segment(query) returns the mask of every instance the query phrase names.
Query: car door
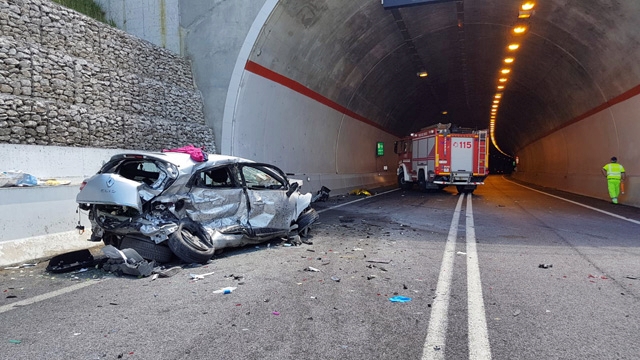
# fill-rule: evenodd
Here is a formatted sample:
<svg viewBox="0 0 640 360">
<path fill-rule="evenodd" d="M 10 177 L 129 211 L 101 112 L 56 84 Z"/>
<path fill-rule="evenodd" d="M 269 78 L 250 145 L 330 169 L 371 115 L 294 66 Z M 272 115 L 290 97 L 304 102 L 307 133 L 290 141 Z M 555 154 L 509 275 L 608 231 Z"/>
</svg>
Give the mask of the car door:
<svg viewBox="0 0 640 360">
<path fill-rule="evenodd" d="M 288 233 L 292 221 L 295 215 L 296 204 L 294 199 L 287 195 L 289 185 L 286 177 L 282 171 L 273 165 L 253 163 L 247 163 L 239 165 L 239 172 L 244 184 L 249 202 L 249 223 L 256 236 L 270 236 Z"/>
<path fill-rule="evenodd" d="M 190 204 L 187 209 L 190 217 L 195 221 L 201 222 L 215 228 L 220 228 L 233 225 L 246 224 L 248 215 L 246 198 L 240 182 L 238 181 L 232 166 L 226 165 L 201 169 L 196 172 L 191 179 Z"/>
</svg>

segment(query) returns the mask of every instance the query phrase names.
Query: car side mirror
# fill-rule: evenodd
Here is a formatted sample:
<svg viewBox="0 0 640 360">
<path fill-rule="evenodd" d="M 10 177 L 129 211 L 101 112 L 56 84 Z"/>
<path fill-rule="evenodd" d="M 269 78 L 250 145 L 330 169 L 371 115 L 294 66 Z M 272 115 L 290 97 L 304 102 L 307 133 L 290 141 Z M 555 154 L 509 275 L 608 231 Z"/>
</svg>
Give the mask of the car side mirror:
<svg viewBox="0 0 640 360">
<path fill-rule="evenodd" d="M 299 186 L 298 182 L 295 182 L 291 183 L 288 190 L 286 194 L 288 198 L 289 197 L 290 197 L 292 193 L 296 191 L 297 190 Z"/>
</svg>

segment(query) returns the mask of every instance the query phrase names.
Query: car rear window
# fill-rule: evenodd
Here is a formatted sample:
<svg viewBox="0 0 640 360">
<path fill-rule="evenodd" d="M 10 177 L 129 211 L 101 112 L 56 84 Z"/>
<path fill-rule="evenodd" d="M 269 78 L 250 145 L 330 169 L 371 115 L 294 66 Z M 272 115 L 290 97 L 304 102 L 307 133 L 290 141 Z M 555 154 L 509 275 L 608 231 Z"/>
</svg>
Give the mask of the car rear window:
<svg viewBox="0 0 640 360">
<path fill-rule="evenodd" d="M 116 173 L 128 179 L 147 184 L 147 185 L 151 185 L 157 181 L 160 176 L 161 171 L 153 161 L 141 160 L 131 160 L 127 161 L 124 161 L 114 168 L 110 172 Z"/>
</svg>

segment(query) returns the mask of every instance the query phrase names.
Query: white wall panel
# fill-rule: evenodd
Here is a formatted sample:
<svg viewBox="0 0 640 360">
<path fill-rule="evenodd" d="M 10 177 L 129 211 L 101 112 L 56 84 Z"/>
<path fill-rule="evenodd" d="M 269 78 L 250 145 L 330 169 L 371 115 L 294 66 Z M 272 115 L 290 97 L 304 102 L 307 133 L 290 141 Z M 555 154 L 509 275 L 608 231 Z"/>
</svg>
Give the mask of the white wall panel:
<svg viewBox="0 0 640 360">
<path fill-rule="evenodd" d="M 316 191 L 321 186 L 329 186 L 323 182 L 325 179 L 341 189 L 374 185 L 380 186 L 395 181 L 396 156 L 393 152 L 394 136 L 361 121 L 352 118 L 326 105 L 270 80 L 250 72 L 245 72 L 234 111 L 231 152 L 233 155 L 276 164 L 286 172 L 304 175 L 315 180 L 304 188 L 308 191 Z M 375 153 L 376 140 L 385 142 L 385 156 L 377 157 Z M 369 174 L 367 179 L 355 180 L 354 174 Z M 350 181 L 336 184 L 335 174 Z M 383 165 L 387 165 L 387 172 L 383 170 Z"/>
<path fill-rule="evenodd" d="M 637 119 L 637 115 L 640 111 L 640 96 L 635 96 L 585 118 L 527 146 L 519 152 L 520 162 L 515 177 L 522 180 L 544 186 L 602 199 L 609 200 L 606 181 L 600 172 L 603 165 L 609 162 L 611 156 L 616 156 L 621 164 L 625 167 L 627 178 L 625 192 L 620 198 L 621 203 L 639 207 L 640 202 L 640 149 L 637 144 L 637 139 L 640 132 L 640 123 Z"/>
</svg>

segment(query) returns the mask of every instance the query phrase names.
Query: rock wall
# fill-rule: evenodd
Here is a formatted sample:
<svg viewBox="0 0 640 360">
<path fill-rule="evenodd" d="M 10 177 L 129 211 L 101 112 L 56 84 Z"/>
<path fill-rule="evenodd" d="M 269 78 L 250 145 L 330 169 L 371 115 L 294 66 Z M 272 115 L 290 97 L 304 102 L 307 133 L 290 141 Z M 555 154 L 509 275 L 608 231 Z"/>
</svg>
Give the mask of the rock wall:
<svg viewBox="0 0 640 360">
<path fill-rule="evenodd" d="M 161 48 L 47 0 L 0 0 L 0 143 L 155 150 L 192 144 L 205 147 L 211 153 L 216 152 L 213 130 L 205 125 L 202 98 L 194 83 L 189 61 Z"/>
</svg>

